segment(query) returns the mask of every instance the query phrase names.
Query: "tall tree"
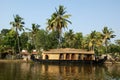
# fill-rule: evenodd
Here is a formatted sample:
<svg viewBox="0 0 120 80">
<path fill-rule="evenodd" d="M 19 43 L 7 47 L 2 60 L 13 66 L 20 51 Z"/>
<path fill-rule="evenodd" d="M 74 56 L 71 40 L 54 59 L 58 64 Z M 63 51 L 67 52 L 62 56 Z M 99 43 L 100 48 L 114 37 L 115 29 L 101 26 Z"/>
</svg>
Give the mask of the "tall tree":
<svg viewBox="0 0 120 80">
<path fill-rule="evenodd" d="M 36 37 L 37 33 L 39 30 L 40 25 L 33 23 L 32 25 L 32 29 L 25 28 L 31 32 L 32 42 L 31 44 L 33 44 L 35 50 L 36 48 Z"/>
<path fill-rule="evenodd" d="M 39 30 L 40 25 L 36 24 L 32 24 L 32 30 L 33 42 L 36 50 L 37 47 L 36 46 L 36 35 Z"/>
<path fill-rule="evenodd" d="M 116 44 L 120 46 L 120 39 L 117 39 L 115 42 Z"/>
<path fill-rule="evenodd" d="M 79 48 L 79 49 L 83 48 L 82 41 L 83 43 L 83 34 L 80 32 L 79 32 L 75 34 L 75 45 L 74 43 L 75 47 L 75 48 Z"/>
<path fill-rule="evenodd" d="M 89 50 L 94 50 L 94 49 L 96 42 L 96 31 L 92 31 L 90 35 L 89 34 L 88 45 Z"/>
<path fill-rule="evenodd" d="M 100 54 L 103 48 L 102 45 L 102 35 L 101 37 L 102 33 L 100 32 L 92 31 L 87 37 L 86 41 L 85 42 L 87 43 L 87 47 L 85 47 L 89 50 L 94 50 L 96 54 Z"/>
<path fill-rule="evenodd" d="M 66 14 L 66 13 L 65 9 L 67 9 L 63 7 L 65 6 L 60 5 L 58 9 L 56 9 L 56 11 L 52 14 L 50 19 L 48 19 L 47 26 L 48 24 L 47 29 L 55 31 L 58 31 L 59 33 L 59 45 L 58 45 L 60 48 L 61 38 L 62 28 L 67 28 L 69 22 L 71 25 L 71 22 L 67 19 L 72 15 Z"/>
<path fill-rule="evenodd" d="M 72 48 L 76 46 L 74 46 L 75 44 L 75 35 L 73 31 L 71 30 L 68 31 L 70 32 L 65 32 L 64 37 L 64 41 L 65 39 L 64 43 L 64 47 Z"/>
<path fill-rule="evenodd" d="M 104 27 L 102 31 L 103 33 L 102 32 L 103 42 L 104 43 L 106 48 L 106 52 L 107 54 L 108 42 L 109 40 L 110 42 L 110 39 L 115 37 L 117 35 L 112 34 L 115 32 L 111 30 L 113 29 L 108 29 L 108 27 Z"/>
<path fill-rule="evenodd" d="M 0 37 L 0 52 L 5 53 L 6 52 L 10 53 L 14 53 L 14 52 L 16 48 L 15 43 L 16 45 L 15 40 L 16 42 L 15 34 L 16 36 L 16 32 L 10 29 L 2 29 Z"/>
<path fill-rule="evenodd" d="M 2 29 L 1 32 L 2 35 L 5 36 L 6 36 L 6 34 L 11 30 L 9 29 Z"/>
<path fill-rule="evenodd" d="M 23 18 L 18 15 L 14 15 L 16 16 L 12 16 L 14 17 L 14 21 L 10 22 L 10 26 L 11 24 L 13 28 L 16 32 L 17 41 L 18 49 L 18 54 L 20 51 L 20 46 L 19 35 L 19 31 L 24 31 L 24 24 L 26 23 L 23 22 Z"/>
<path fill-rule="evenodd" d="M 22 34 L 21 32 L 20 39 L 21 43 L 20 41 L 21 45 L 22 50 L 23 49 L 25 49 L 29 50 L 28 45 L 28 41 L 29 37 L 28 39 L 28 33 L 27 32 L 23 32 Z"/>
</svg>

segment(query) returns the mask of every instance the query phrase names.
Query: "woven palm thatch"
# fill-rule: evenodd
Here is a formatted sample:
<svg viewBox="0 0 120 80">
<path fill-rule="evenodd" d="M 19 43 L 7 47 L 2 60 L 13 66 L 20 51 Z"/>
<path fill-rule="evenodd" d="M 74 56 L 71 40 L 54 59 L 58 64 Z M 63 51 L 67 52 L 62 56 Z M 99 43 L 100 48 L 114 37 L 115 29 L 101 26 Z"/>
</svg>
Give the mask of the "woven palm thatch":
<svg viewBox="0 0 120 80">
<path fill-rule="evenodd" d="M 58 49 L 51 49 L 47 51 L 43 51 L 43 53 L 55 53 L 53 54 L 58 53 L 56 54 L 61 53 L 72 53 L 85 54 L 94 54 L 94 51 L 89 51 L 81 49 L 68 48 L 60 48 Z"/>
</svg>

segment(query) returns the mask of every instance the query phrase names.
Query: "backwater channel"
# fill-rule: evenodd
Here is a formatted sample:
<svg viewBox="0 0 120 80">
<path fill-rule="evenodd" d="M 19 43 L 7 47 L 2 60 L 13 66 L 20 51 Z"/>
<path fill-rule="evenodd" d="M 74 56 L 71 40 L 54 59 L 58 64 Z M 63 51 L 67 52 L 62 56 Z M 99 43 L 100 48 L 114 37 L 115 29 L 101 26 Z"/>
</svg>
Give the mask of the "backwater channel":
<svg viewBox="0 0 120 80">
<path fill-rule="evenodd" d="M 29 63 L 23 62 L 25 63 L 19 62 L 20 63 L 12 62 L 0 62 L 0 80 L 120 80 L 120 64 L 108 64 L 100 65 L 96 65 L 88 64 L 90 65 L 85 64 L 77 65 L 68 64 L 64 65 L 45 64 L 35 63 Z"/>
</svg>

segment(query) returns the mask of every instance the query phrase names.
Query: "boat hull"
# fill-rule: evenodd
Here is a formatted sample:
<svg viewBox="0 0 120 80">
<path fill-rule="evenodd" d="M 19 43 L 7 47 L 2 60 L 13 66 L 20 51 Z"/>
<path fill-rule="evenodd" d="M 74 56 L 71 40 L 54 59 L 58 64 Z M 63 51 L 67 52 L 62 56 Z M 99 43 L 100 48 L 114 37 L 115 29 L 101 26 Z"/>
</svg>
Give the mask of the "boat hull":
<svg viewBox="0 0 120 80">
<path fill-rule="evenodd" d="M 103 63 L 107 60 L 107 56 L 102 59 L 88 60 L 51 60 L 47 59 L 47 60 L 40 59 L 36 59 L 33 54 L 31 57 L 31 61 L 32 60 L 35 62 L 45 63 L 49 64 L 53 63 L 51 64 L 82 64 L 80 63 L 89 64 L 105 64 Z"/>
<path fill-rule="evenodd" d="M 97 60 L 99 61 L 93 60 L 43 60 L 35 59 L 32 61 L 36 62 L 48 64 L 104 64 L 105 60 Z"/>
</svg>

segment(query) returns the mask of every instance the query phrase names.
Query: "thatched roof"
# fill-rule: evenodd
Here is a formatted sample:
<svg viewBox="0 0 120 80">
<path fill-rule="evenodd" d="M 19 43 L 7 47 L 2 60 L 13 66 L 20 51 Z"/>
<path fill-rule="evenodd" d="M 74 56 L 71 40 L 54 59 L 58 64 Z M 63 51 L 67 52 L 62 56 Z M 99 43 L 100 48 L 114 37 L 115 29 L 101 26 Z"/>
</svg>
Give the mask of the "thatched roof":
<svg viewBox="0 0 120 80">
<path fill-rule="evenodd" d="M 51 49 L 47 51 L 43 51 L 43 53 L 77 53 L 80 54 L 78 53 L 83 54 L 94 54 L 94 51 L 89 51 L 81 49 L 68 48 L 61 48 L 57 49 Z"/>
</svg>

